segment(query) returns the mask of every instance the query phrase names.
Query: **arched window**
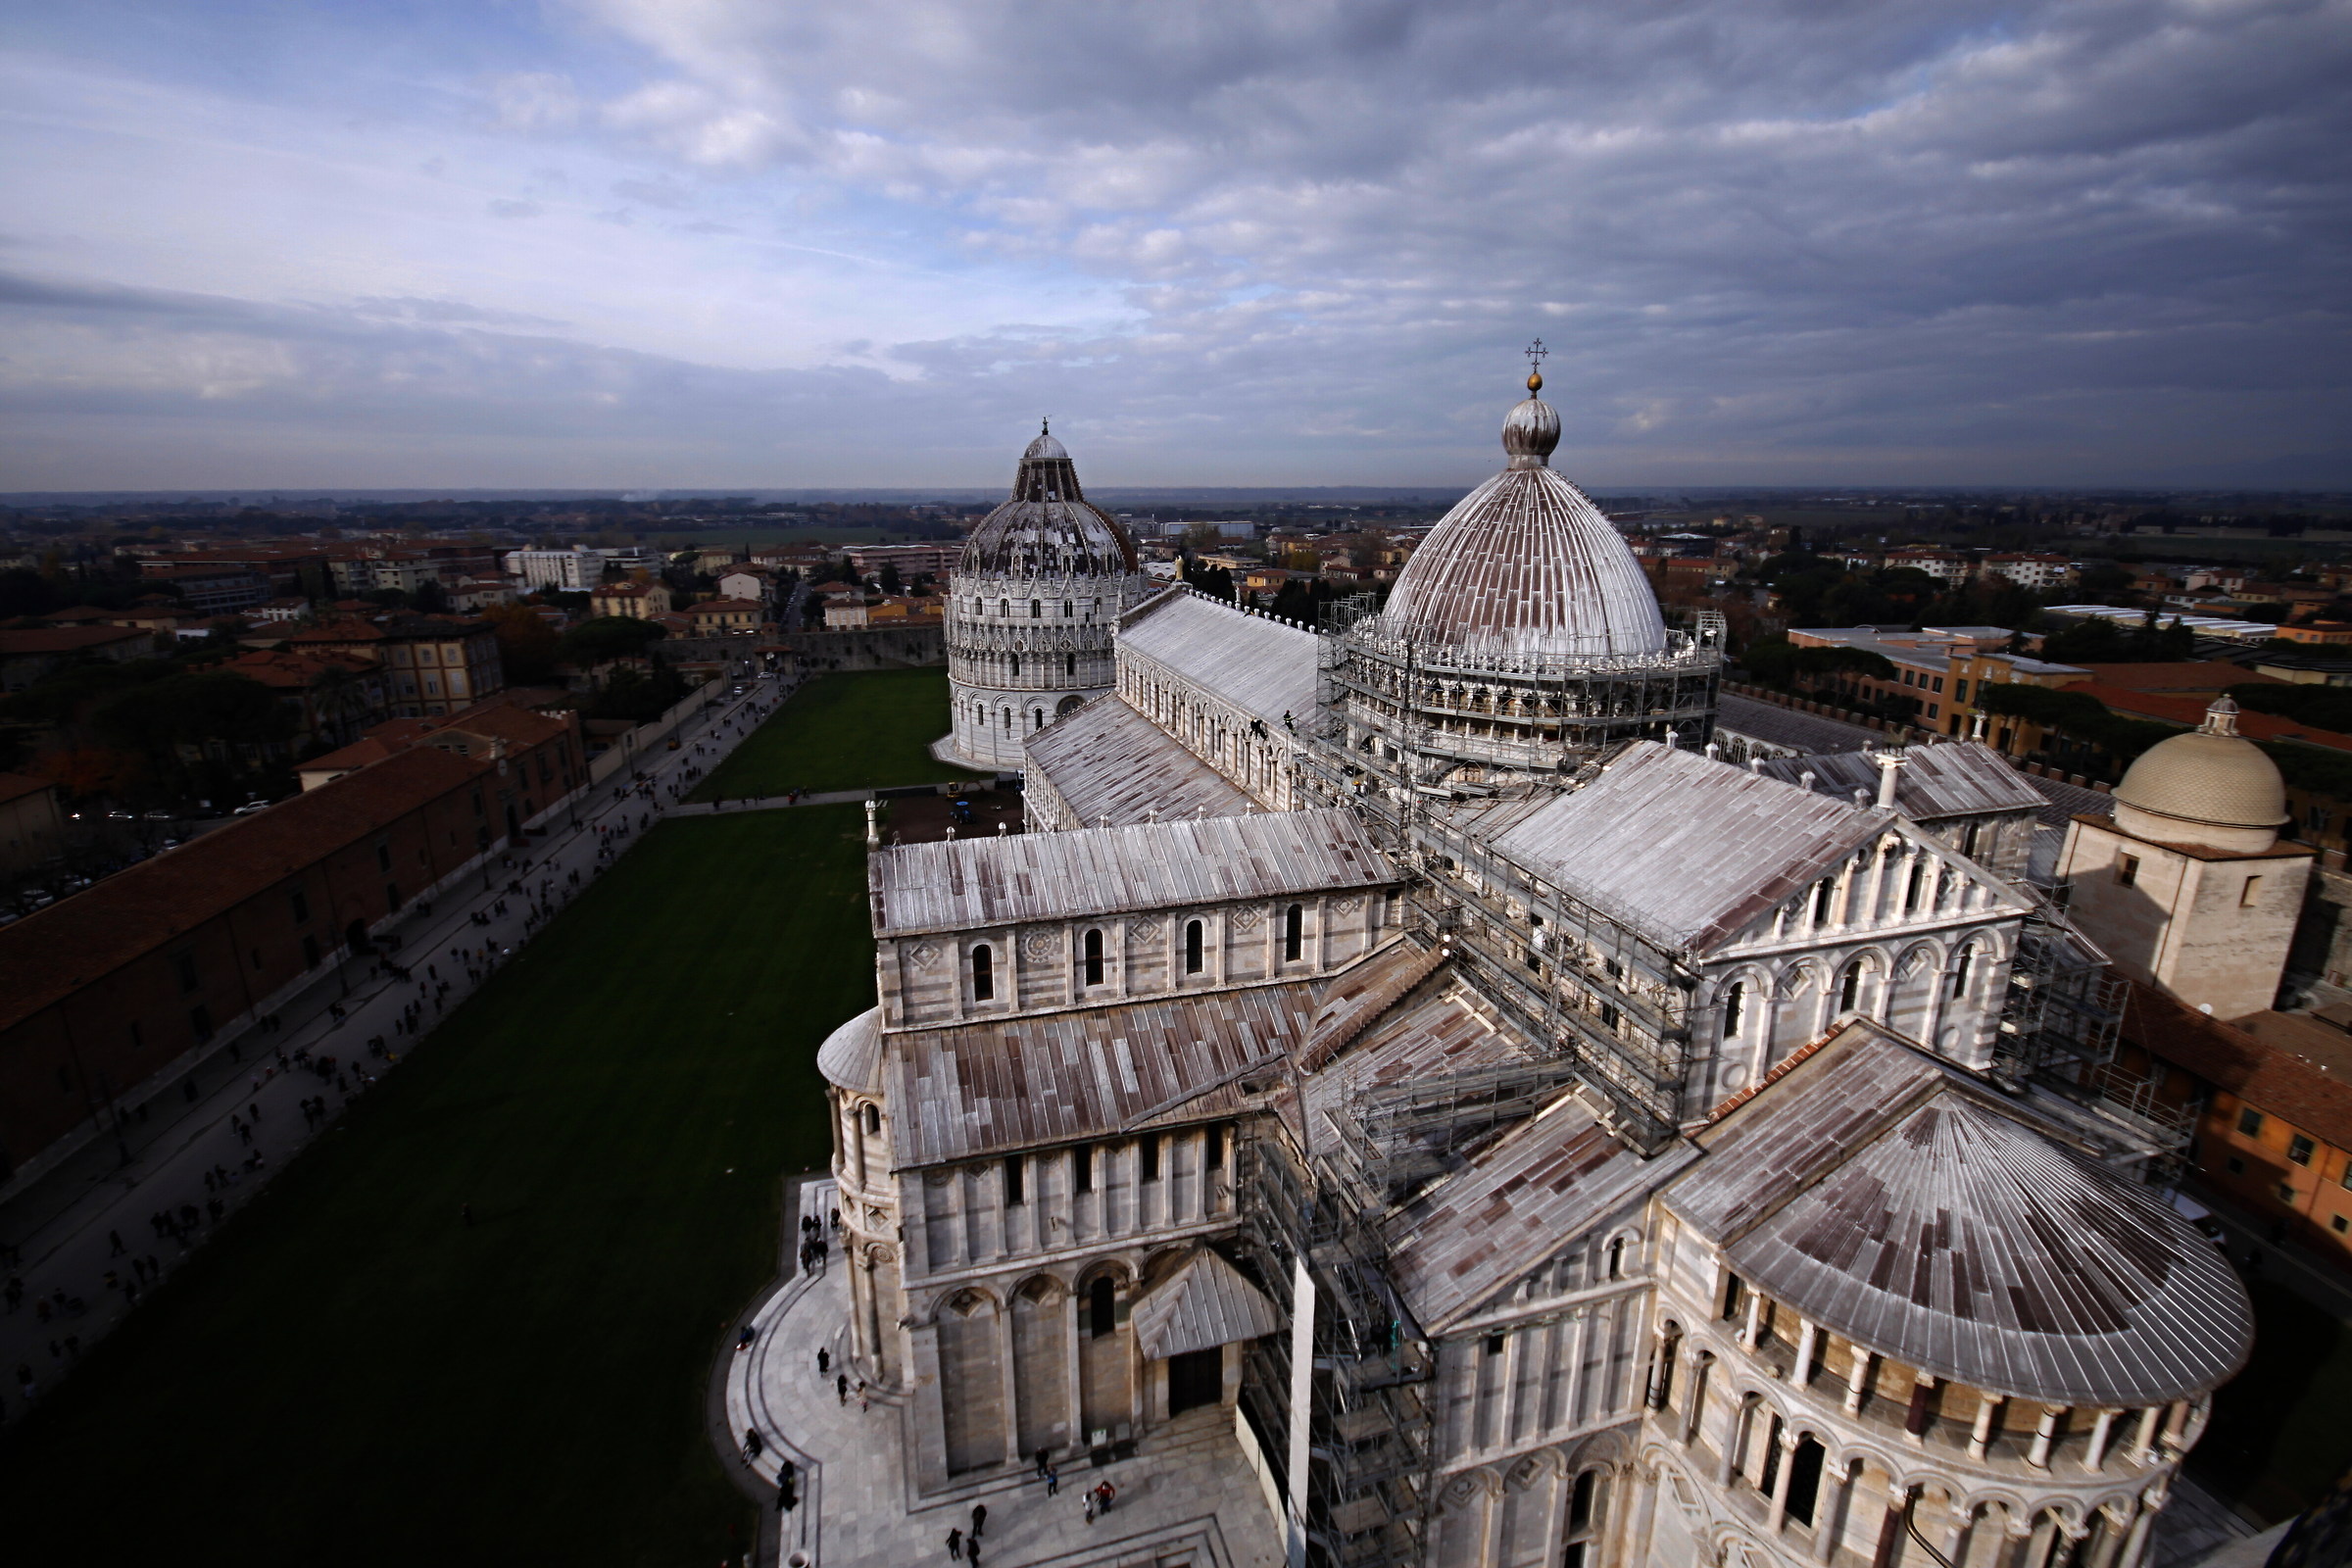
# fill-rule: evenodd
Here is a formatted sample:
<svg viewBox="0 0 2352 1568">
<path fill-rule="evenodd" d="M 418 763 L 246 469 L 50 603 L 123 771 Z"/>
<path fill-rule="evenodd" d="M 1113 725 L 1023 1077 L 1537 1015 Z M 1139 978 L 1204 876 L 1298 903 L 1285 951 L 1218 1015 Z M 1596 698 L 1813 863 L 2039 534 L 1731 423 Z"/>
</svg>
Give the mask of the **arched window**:
<svg viewBox="0 0 2352 1568">
<path fill-rule="evenodd" d="M 1741 1026 L 1744 1001 L 1744 982 L 1736 982 L 1728 989 L 1724 1008 L 1724 1038 L 1729 1039 L 1737 1037 Z"/>
<path fill-rule="evenodd" d="M 1578 1475 L 1572 1491 L 1569 1512 L 1569 1528 L 1572 1533 L 1586 1528 L 1592 1521 L 1598 1472 L 1594 1470 L 1588 1470 Z"/>
<path fill-rule="evenodd" d="M 1109 1277 L 1101 1277 L 1092 1282 L 1088 1290 L 1089 1337 L 1100 1339 L 1111 1335 L 1115 1329 L 1115 1286 Z"/>
<path fill-rule="evenodd" d="M 1852 1012 L 1857 1005 L 1862 966 L 1858 962 L 1847 967 L 1841 982 L 1838 1006 L 1840 1012 Z"/>
<path fill-rule="evenodd" d="M 1021 663 L 1020 657 L 1017 653 L 1009 656 L 1010 665 L 1010 675 L 1014 678 L 1018 678 L 1021 673 Z"/>
<path fill-rule="evenodd" d="M 1101 929 L 1090 929 L 1085 933 L 1083 947 L 1084 982 L 1088 987 L 1103 984 L 1103 967 L 1102 935 Z"/>
<path fill-rule="evenodd" d="M 1800 1438 L 1792 1454 L 1787 1500 L 1788 1514 L 1802 1524 L 1813 1524 L 1826 1454 L 1822 1445 L 1808 1433 Z"/>
<path fill-rule="evenodd" d="M 1952 972 L 1950 995 L 1954 1000 L 1965 996 L 1969 980 L 1973 950 L 1964 950 L 1960 955 Z"/>
<path fill-rule="evenodd" d="M 1010 710 L 1007 706 L 1001 710 L 1001 727 L 1004 733 L 1010 734 L 1012 726 L 1012 714 Z"/>
<path fill-rule="evenodd" d="M 1043 709 L 1033 710 L 1032 715 L 1033 719 L 1033 730 L 1042 728 L 1045 721 Z"/>
<path fill-rule="evenodd" d="M 1816 927 L 1825 924 L 1829 921 L 1835 890 L 1835 881 L 1825 879 L 1817 885 L 1811 921 Z"/>
<path fill-rule="evenodd" d="M 1030 608 L 1032 620 L 1042 618 L 1042 602 L 1033 599 Z"/>
<path fill-rule="evenodd" d="M 1076 667 L 1076 656 L 1074 652 L 1065 655 L 1065 676 L 1075 676 L 1077 672 Z"/>
<path fill-rule="evenodd" d="M 980 1002 L 993 1000 L 994 992 L 993 965 L 993 951 L 988 944 L 974 946 L 970 958 L 973 1001 Z"/>
<path fill-rule="evenodd" d="M 1302 942 L 1302 906 L 1295 904 L 1287 907 L 1284 918 L 1284 961 L 1297 961 L 1300 956 Z"/>
<path fill-rule="evenodd" d="M 1622 1277 L 1624 1238 L 1613 1238 L 1608 1244 L 1606 1265 L 1608 1279 L 1616 1280 Z"/>
<path fill-rule="evenodd" d="M 1008 618 L 1010 614 L 1010 599 L 1000 599 L 1000 615 Z"/>
<path fill-rule="evenodd" d="M 1201 972 L 1203 965 L 1203 926 L 1200 920 L 1196 919 L 1187 922 L 1185 930 L 1185 973 L 1192 974 Z"/>
<path fill-rule="evenodd" d="M 881 1129 L 881 1115 L 879 1107 L 870 1103 L 863 1106 L 862 1117 L 864 1132 L 868 1135 L 878 1135 Z"/>
<path fill-rule="evenodd" d="M 1065 619 L 1074 618 L 1075 611 L 1074 601 L 1064 601 L 1062 607 L 1062 614 Z"/>
</svg>

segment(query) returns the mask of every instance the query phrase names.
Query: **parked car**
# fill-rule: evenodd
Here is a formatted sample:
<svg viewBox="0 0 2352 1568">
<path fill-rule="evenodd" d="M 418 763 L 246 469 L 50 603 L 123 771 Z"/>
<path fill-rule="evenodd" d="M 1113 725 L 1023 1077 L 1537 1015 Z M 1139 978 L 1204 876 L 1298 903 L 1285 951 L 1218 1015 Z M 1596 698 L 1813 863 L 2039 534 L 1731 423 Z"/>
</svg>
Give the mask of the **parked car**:
<svg viewBox="0 0 2352 1568">
<path fill-rule="evenodd" d="M 235 808 L 232 814 L 238 816 L 253 814 L 267 809 L 274 803 L 263 801 L 259 801 L 246 804 Z"/>
</svg>

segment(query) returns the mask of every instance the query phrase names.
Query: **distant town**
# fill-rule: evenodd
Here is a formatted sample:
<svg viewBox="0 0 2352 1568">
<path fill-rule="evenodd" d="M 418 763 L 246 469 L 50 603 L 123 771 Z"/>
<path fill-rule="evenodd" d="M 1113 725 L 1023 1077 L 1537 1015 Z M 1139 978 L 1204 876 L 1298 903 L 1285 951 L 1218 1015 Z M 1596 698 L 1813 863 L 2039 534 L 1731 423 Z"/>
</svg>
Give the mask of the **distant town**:
<svg viewBox="0 0 2352 1568">
<path fill-rule="evenodd" d="M 538 498 L 51 498 L 0 511 L 0 920 L 24 913 L 227 815 L 340 775 L 363 754 L 499 706 L 561 717 L 592 757 L 732 665 L 833 667 L 859 661 L 936 662 L 946 572 L 989 501 Z M 2018 761 L 2098 787 L 2227 690 L 2287 775 L 2300 834 L 2340 865 L 2352 805 L 2352 498 L 1762 493 L 1740 497 L 1599 496 L 1674 618 L 1721 612 L 1741 688 L 1900 731 L 1984 738 Z M 1453 495 L 1369 492 L 1332 501 L 1237 491 L 1214 506 L 1126 506 L 1106 497 L 1149 573 L 1312 626 L 1338 602 L 1381 596 Z"/>
</svg>

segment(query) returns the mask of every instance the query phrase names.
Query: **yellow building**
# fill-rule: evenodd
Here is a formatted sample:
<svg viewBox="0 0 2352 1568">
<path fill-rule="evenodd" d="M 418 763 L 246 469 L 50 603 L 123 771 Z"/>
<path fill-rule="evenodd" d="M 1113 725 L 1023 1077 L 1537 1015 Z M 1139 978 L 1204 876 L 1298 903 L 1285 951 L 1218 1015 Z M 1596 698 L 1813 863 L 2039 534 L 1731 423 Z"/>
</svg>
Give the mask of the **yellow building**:
<svg viewBox="0 0 2352 1568">
<path fill-rule="evenodd" d="M 626 582 L 604 585 L 592 591 L 591 606 L 595 616 L 648 619 L 669 612 L 672 607 L 670 592 L 664 585 L 653 582 Z"/>
</svg>

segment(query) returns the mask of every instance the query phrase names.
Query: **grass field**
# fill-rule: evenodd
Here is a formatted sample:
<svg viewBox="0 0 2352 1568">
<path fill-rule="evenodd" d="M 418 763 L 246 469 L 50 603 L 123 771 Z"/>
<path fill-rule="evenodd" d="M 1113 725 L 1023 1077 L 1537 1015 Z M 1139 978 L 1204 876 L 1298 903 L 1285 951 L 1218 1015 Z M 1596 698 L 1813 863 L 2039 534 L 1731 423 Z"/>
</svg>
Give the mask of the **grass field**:
<svg viewBox="0 0 2352 1568">
<path fill-rule="evenodd" d="M 862 901 L 862 814 L 851 807 L 668 822 L 625 858 L 191 1263 L 141 1317 L 102 1346 L 0 1455 L 0 1535 L 15 1562 L 153 1561 L 276 1565 L 708 1565 L 743 1547 L 754 1514 L 722 1475 L 703 1432 L 703 1394 L 727 1322 L 776 1270 L 779 1173 L 823 1164 L 829 1142 L 812 1052 L 829 1029 L 872 1002 L 870 946 Z"/>
<path fill-rule="evenodd" d="M 820 675 L 804 687 L 698 785 L 689 798 L 698 801 L 777 795 L 797 787 L 818 792 L 943 781 L 982 776 L 936 761 L 927 748 L 951 728 L 946 669 L 917 668 Z"/>
</svg>

